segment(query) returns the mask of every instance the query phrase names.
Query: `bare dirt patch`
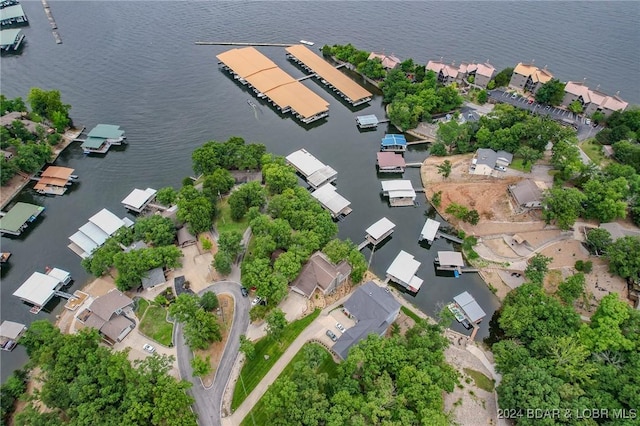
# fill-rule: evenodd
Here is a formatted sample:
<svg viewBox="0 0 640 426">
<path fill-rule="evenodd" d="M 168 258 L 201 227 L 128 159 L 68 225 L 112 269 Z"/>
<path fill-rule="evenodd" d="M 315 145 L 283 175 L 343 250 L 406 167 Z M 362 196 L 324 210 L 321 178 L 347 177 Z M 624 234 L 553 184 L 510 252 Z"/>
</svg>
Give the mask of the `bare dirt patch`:
<svg viewBox="0 0 640 426">
<path fill-rule="evenodd" d="M 540 254 L 553 258 L 553 260 L 549 266 L 549 269 L 554 269 L 567 266 L 572 267 L 577 260 L 589 260 L 589 253 L 579 241 L 575 240 L 563 240 L 565 241 L 560 241 L 549 246 L 540 251 Z"/>
<path fill-rule="evenodd" d="M 219 296 L 218 297 L 220 306 L 218 318 L 218 323 L 220 326 L 222 336 L 222 340 L 218 342 L 214 342 L 208 349 L 194 351 L 195 355 L 205 359 L 209 356 L 212 369 L 211 373 L 201 378 L 205 387 L 210 387 L 213 383 L 216 371 L 222 357 L 232 323 L 234 311 L 234 299 L 228 295 L 224 294 Z"/>
</svg>

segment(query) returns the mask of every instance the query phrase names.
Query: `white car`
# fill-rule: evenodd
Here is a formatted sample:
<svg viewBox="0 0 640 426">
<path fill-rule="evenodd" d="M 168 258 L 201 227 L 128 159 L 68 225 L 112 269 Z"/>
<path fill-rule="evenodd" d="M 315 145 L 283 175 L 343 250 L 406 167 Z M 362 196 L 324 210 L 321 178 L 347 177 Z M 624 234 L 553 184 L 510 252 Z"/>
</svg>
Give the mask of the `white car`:
<svg viewBox="0 0 640 426">
<path fill-rule="evenodd" d="M 511 97 L 511 99 L 516 99 L 517 98 L 517 94 L 515 92 Z"/>
<path fill-rule="evenodd" d="M 495 169 L 499 171 L 506 172 L 506 168 L 502 166 L 496 166 Z"/>
<path fill-rule="evenodd" d="M 338 322 L 337 324 L 336 322 L 336 328 L 340 331 L 344 333 L 345 332 L 345 328 L 342 324 Z"/>
<path fill-rule="evenodd" d="M 586 120 L 585 118 L 585 123 L 586 125 L 590 125 L 591 124 L 591 120 L 587 118 Z"/>
<path fill-rule="evenodd" d="M 143 347 L 144 350 L 151 354 L 155 352 L 155 348 L 152 345 L 148 344 L 144 344 Z"/>
<path fill-rule="evenodd" d="M 254 306 L 260 303 L 262 300 L 260 296 L 257 296 L 256 298 L 252 300 L 251 305 Z"/>
</svg>

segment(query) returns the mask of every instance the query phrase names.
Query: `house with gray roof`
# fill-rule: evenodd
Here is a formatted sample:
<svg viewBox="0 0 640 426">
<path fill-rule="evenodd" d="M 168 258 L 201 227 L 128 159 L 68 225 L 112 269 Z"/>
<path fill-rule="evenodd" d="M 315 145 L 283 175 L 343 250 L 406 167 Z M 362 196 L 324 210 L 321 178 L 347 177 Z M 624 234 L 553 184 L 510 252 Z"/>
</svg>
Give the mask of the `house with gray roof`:
<svg viewBox="0 0 640 426">
<path fill-rule="evenodd" d="M 102 337 L 107 343 L 112 344 L 122 341 L 130 332 L 135 327 L 135 323 L 132 319 L 134 301 L 115 288 L 106 294 L 95 299 L 87 309 L 85 309 L 77 315 L 77 319 L 86 327 L 92 327 L 98 329 Z"/>
<path fill-rule="evenodd" d="M 304 266 L 296 279 L 292 282 L 291 287 L 292 290 L 308 298 L 312 296 L 316 289 L 326 295 L 331 293 L 338 287 L 344 283 L 351 273 L 351 267 L 345 260 L 336 265 L 331 262 L 323 252 L 315 252 Z"/>
<path fill-rule="evenodd" d="M 146 275 L 142 279 L 142 286 L 144 290 L 148 290 L 153 288 L 166 282 L 166 278 L 162 267 L 158 267 L 147 271 Z"/>
<path fill-rule="evenodd" d="M 384 335 L 388 328 L 398 316 L 401 304 L 385 289 L 377 285 L 374 282 L 370 281 L 359 286 L 347 301 L 343 305 L 345 313 L 355 320 L 356 324 L 352 327 L 346 330 L 338 339 L 332 348 L 341 358 L 346 359 L 350 348 L 365 338 L 370 334 L 374 333 L 380 336 Z"/>
<path fill-rule="evenodd" d="M 542 190 L 532 179 L 524 179 L 514 185 L 509 185 L 508 190 L 514 199 L 516 206 L 520 209 L 525 209 L 542 208 Z"/>
<path fill-rule="evenodd" d="M 470 174 L 490 176 L 497 166 L 505 167 L 509 166 L 513 160 L 513 154 L 502 150 L 496 152 L 492 149 L 484 148 L 479 148 L 473 158 L 471 164 L 469 171 Z"/>
</svg>

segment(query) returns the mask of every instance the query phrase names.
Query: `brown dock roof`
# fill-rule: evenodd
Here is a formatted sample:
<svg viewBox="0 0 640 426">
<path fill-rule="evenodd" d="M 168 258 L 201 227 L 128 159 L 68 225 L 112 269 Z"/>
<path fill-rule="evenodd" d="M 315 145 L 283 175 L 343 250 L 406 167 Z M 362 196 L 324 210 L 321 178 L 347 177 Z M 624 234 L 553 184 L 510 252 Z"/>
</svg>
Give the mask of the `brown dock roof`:
<svg viewBox="0 0 640 426">
<path fill-rule="evenodd" d="M 294 45 L 284 49 L 290 54 L 303 63 L 320 77 L 327 81 L 355 103 L 364 99 L 371 98 L 372 94 L 319 56 L 303 45 Z"/>
<path fill-rule="evenodd" d="M 276 64 L 253 47 L 230 49 L 216 57 L 240 77 L 244 79 L 260 92 L 268 96 L 281 110 L 291 109 L 304 118 L 309 118 L 328 111 L 329 104 L 323 99 L 301 83 L 279 68 Z"/>
<path fill-rule="evenodd" d="M 392 152 L 387 151 L 383 152 L 378 152 L 377 157 L 378 165 L 383 168 L 388 167 L 405 167 L 406 163 L 402 155 Z"/>
<path fill-rule="evenodd" d="M 67 183 L 74 170 L 70 168 L 55 166 L 50 166 L 41 173 L 41 178 L 34 187 L 37 190 L 44 189 L 48 186 L 64 187 Z"/>
</svg>

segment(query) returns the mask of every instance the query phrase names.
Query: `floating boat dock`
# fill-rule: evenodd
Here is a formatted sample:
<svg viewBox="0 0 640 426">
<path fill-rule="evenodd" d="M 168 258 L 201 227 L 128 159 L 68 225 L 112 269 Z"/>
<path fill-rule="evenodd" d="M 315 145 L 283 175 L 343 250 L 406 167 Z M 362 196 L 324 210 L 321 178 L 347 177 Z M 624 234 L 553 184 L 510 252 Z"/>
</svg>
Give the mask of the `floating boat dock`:
<svg viewBox="0 0 640 426">
<path fill-rule="evenodd" d="M 279 111 L 283 113 L 290 113 L 303 123 L 308 124 L 329 116 L 329 105 L 326 101 L 278 67 L 276 64 L 253 47 L 245 47 L 228 50 L 216 56 L 225 71 L 232 75 L 234 79 L 252 89 L 258 98 L 266 99 Z"/>
<path fill-rule="evenodd" d="M 86 139 L 76 139 L 76 141 L 83 142 L 81 146 L 84 154 L 106 154 L 112 145 L 121 145 L 127 141 L 123 131 L 117 125 L 103 124 L 99 124 L 89 132 Z"/>
<path fill-rule="evenodd" d="M 30 179 L 38 181 L 34 187 L 34 189 L 39 193 L 45 195 L 63 195 L 71 184 L 77 180 L 77 176 L 73 175 L 74 169 L 56 166 L 49 166 L 38 176 L 33 177 Z"/>
<path fill-rule="evenodd" d="M 21 29 L 17 28 L 11 29 L 4 29 L 0 30 L 0 49 L 2 53 L 17 53 L 20 49 L 25 37 Z"/>
<path fill-rule="evenodd" d="M 19 339 L 24 333 L 27 329 L 26 325 L 19 323 L 11 321 L 3 321 L 0 325 L 0 350 L 10 351 L 14 349 Z"/>
<path fill-rule="evenodd" d="M 386 134 L 381 140 L 381 146 L 380 150 L 383 151 L 401 152 L 405 152 L 407 148 L 407 142 L 405 136 L 400 134 Z"/>
<path fill-rule="evenodd" d="M 441 224 L 440 222 L 431 219 L 427 219 L 422 229 L 420 234 L 419 241 L 423 241 L 426 240 L 431 245 L 437 237 L 438 230 Z"/>
<path fill-rule="evenodd" d="M 403 156 L 394 152 L 377 152 L 377 161 L 378 171 L 381 173 L 404 173 L 405 169 L 408 165 L 405 161 Z"/>
<path fill-rule="evenodd" d="M 334 182 L 337 178 L 337 171 L 331 167 L 323 163 L 303 148 L 286 156 L 286 161 L 296 169 L 314 190 L 325 184 Z"/>
<path fill-rule="evenodd" d="M 301 45 L 295 45 L 286 48 L 287 58 L 296 63 L 313 75 L 318 77 L 319 81 L 328 87 L 348 103 L 353 106 L 361 105 L 371 101 L 372 93 L 362 87 L 305 46 Z"/>
<path fill-rule="evenodd" d="M 454 271 L 456 279 L 461 273 L 468 272 L 476 272 L 480 271 L 476 268 L 470 267 L 465 267 L 463 258 L 462 253 L 458 252 L 450 251 L 438 251 L 437 256 L 434 261 L 435 261 L 437 269 L 443 271 Z"/>
<path fill-rule="evenodd" d="M 336 192 L 336 188 L 330 184 L 325 184 L 310 194 L 328 211 L 335 220 L 340 220 L 350 213 L 352 212 L 349 201 Z"/>
<path fill-rule="evenodd" d="M 108 238 L 121 228 L 125 226 L 130 227 L 134 225 L 133 221 L 126 217 L 121 219 L 107 209 L 102 209 L 101 211 L 92 216 L 86 224 L 79 228 L 79 230 L 68 239 L 72 242 L 68 246 L 72 251 L 84 259 L 90 257 L 94 250 L 103 245 Z"/>
<path fill-rule="evenodd" d="M 34 222 L 45 209 L 45 207 L 22 202 L 18 202 L 5 214 L 0 219 L 0 233 L 18 236 L 29 226 L 29 224 Z"/>
<path fill-rule="evenodd" d="M 416 293 L 420 288 L 423 283 L 422 279 L 415 275 L 421 264 L 413 256 L 402 250 L 400 252 L 386 271 L 387 280 L 393 281 L 410 291 Z"/>
<path fill-rule="evenodd" d="M 28 19 L 21 5 L 17 1 L 13 4 L 9 5 L 0 8 L 0 28 L 6 28 L 16 26 L 21 26 L 28 25 L 29 23 Z"/>
<path fill-rule="evenodd" d="M 469 319 L 471 323 L 476 324 L 480 323 L 486 315 L 485 311 L 484 311 L 473 297 L 466 291 L 454 297 L 454 300 L 458 308 L 460 308 L 465 317 Z"/>
<path fill-rule="evenodd" d="M 388 197 L 390 206 L 394 207 L 401 206 L 415 206 L 416 192 L 413 188 L 411 181 L 407 180 L 388 180 L 381 182 L 383 195 Z"/>
<path fill-rule="evenodd" d="M 365 230 L 365 240 L 358 246 L 358 250 L 361 250 L 369 244 L 376 246 L 383 241 L 393 233 L 395 229 L 395 224 L 385 217 L 384 217 L 378 221 Z"/>
<path fill-rule="evenodd" d="M 122 203 L 126 209 L 132 211 L 136 213 L 140 213 L 148 207 L 155 199 L 157 192 L 157 190 L 150 188 L 143 190 L 135 188 L 124 200 L 123 198 Z"/>
<path fill-rule="evenodd" d="M 58 268 L 47 268 L 46 274 L 35 272 L 12 294 L 32 306 L 30 312 L 36 314 L 55 296 L 59 296 L 67 299 L 75 296 L 61 291 L 62 288 L 71 282 L 71 277 L 70 273 Z"/>
<path fill-rule="evenodd" d="M 376 115 L 365 115 L 361 116 L 357 116 L 355 120 L 359 129 L 365 129 L 376 128 L 378 124 L 384 123 L 388 123 L 390 119 L 378 119 Z"/>
</svg>

